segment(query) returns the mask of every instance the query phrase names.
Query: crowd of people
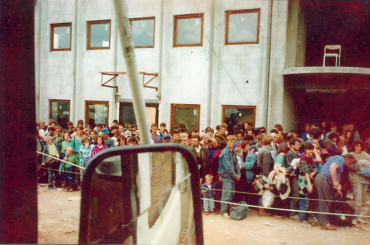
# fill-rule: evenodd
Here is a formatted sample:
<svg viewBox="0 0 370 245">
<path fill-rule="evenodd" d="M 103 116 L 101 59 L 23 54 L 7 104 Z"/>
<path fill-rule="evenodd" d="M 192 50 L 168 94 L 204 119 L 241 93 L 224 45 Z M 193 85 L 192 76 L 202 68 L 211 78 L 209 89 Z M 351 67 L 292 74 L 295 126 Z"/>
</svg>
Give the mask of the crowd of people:
<svg viewBox="0 0 370 245">
<path fill-rule="evenodd" d="M 312 225 L 320 225 L 321 229 L 333 230 L 337 227 L 330 223 L 327 213 L 331 212 L 331 201 L 336 200 L 346 201 L 348 192 L 353 193 L 353 208 L 357 217 L 352 220 L 352 224 L 366 223 L 361 208 L 366 204 L 368 187 L 370 183 L 369 153 L 370 147 L 370 133 L 365 131 L 362 140 L 352 124 L 343 125 L 343 130 L 338 130 L 336 123 L 331 121 L 329 128 L 325 121 L 318 125 L 306 123 L 300 132 L 284 133 L 282 125 L 278 124 L 268 133 L 265 127 L 253 128 L 248 121 L 231 129 L 225 124 L 217 125 L 215 129 L 209 127 L 199 132 L 196 128 L 188 129 L 182 123 L 168 132 L 165 123 L 151 125 L 150 130 L 153 143 L 177 143 L 187 146 L 194 155 L 199 167 L 199 182 L 203 199 L 203 206 L 205 215 L 220 213 L 224 218 L 229 218 L 230 203 L 237 203 L 241 201 L 259 206 L 258 214 L 262 216 L 271 215 L 280 220 L 297 215 L 302 227 L 308 227 Z M 39 182 L 47 182 L 50 190 L 60 186 L 65 187 L 65 191 L 77 191 L 83 175 L 83 170 L 79 170 L 77 166 L 86 167 L 89 159 L 104 149 L 117 146 L 140 144 L 140 133 L 136 126 L 128 123 L 122 125 L 115 119 L 110 129 L 107 124 L 87 125 L 83 126 L 83 121 L 79 120 L 76 128 L 71 121 L 64 130 L 51 119 L 47 127 L 43 121 L 37 124 L 37 138 L 38 150 L 46 155 L 40 155 Z M 278 209 L 271 211 L 263 204 L 261 196 L 267 189 L 276 195 L 272 206 Z M 54 167 L 45 164 L 49 155 L 64 160 Z M 309 213 L 305 211 L 318 211 L 319 215 Z"/>
</svg>

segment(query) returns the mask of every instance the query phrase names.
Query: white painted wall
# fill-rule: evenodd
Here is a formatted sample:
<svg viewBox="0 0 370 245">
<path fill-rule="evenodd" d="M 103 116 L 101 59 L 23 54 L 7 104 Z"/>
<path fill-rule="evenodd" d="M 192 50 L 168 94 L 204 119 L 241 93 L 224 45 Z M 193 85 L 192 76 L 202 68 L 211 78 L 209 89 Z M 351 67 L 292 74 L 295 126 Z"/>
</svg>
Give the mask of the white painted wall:
<svg viewBox="0 0 370 245">
<path fill-rule="evenodd" d="M 222 105 L 249 105 L 257 107 L 256 118 L 256 126 L 266 125 L 267 92 L 269 67 L 270 1 L 218 0 L 207 0 L 201 1 L 193 0 L 129 0 L 127 5 L 130 18 L 155 16 L 155 48 L 135 49 L 139 71 L 154 72 L 160 73 L 162 82 L 161 101 L 154 89 L 144 88 L 144 96 L 147 101 L 160 101 L 160 110 L 159 121 L 170 125 L 170 111 L 171 103 L 192 104 L 201 104 L 200 128 L 221 124 Z M 37 32 L 40 48 L 35 47 L 40 54 L 40 63 L 36 63 L 40 71 L 40 119 L 47 120 L 49 116 L 49 99 L 71 99 L 72 120 L 85 119 L 85 100 L 100 100 L 109 101 L 109 122 L 116 118 L 115 91 L 111 88 L 101 87 L 100 71 L 126 71 L 125 65 L 117 33 L 112 1 L 84 0 L 43 0 L 38 2 L 41 23 L 35 23 L 40 27 Z M 260 8 L 259 44 L 225 45 L 225 10 L 254 9 Z M 203 47 L 173 47 L 173 15 L 204 13 L 203 34 Z M 107 50 L 86 50 L 87 34 L 87 21 L 111 19 L 111 48 Z M 72 51 L 50 52 L 50 23 L 72 22 L 72 29 L 76 28 L 76 37 L 71 38 L 78 41 L 72 44 Z M 119 87 L 120 101 L 128 101 L 132 98 L 126 75 L 120 75 L 116 82 Z M 149 84 L 156 87 L 159 82 L 158 78 Z M 163 22 L 158 21 L 162 17 L 161 6 L 163 1 Z M 207 115 L 211 109 L 210 126 Z M 212 82 L 212 92 L 207 90 Z M 160 45 L 161 38 L 163 42 L 162 51 Z M 206 104 L 210 97 L 211 105 Z M 163 32 L 158 31 L 163 27 Z"/>
</svg>

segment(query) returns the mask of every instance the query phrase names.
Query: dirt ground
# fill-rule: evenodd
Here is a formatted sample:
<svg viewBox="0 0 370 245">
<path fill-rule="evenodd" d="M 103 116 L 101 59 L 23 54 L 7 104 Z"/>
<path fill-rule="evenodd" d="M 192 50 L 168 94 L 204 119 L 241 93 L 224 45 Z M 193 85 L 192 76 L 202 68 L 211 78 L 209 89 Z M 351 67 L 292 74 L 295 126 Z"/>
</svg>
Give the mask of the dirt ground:
<svg viewBox="0 0 370 245">
<path fill-rule="evenodd" d="M 304 228 L 299 225 L 299 221 L 295 219 L 289 219 L 282 221 L 278 221 L 271 217 L 259 217 L 255 210 L 251 210 L 249 217 L 240 221 L 226 219 L 218 215 L 203 215 L 204 235 L 205 244 L 334 244 L 338 245 L 345 244 L 369 244 L 370 240 L 370 224 L 361 225 L 364 230 L 343 227 L 336 231 L 324 231 L 316 227 L 308 228 Z M 39 222 L 38 227 L 39 232 L 38 241 L 41 244 L 75 244 L 78 242 L 80 203 L 80 192 L 64 192 L 60 187 L 56 191 L 50 192 L 46 185 L 38 185 Z M 365 219 L 370 223 L 370 218 Z"/>
</svg>

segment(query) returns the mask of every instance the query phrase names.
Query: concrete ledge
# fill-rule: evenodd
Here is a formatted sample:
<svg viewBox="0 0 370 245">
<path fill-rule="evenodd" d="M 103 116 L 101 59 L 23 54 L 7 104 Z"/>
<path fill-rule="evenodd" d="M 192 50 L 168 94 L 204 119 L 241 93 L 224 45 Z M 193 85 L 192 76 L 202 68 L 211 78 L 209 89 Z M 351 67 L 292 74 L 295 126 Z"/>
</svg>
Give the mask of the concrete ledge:
<svg viewBox="0 0 370 245">
<path fill-rule="evenodd" d="M 283 70 L 283 76 L 287 75 L 312 74 L 322 74 L 327 73 L 336 74 L 334 73 L 341 74 L 363 74 L 370 75 L 370 68 L 350 67 L 291 67 L 293 68 L 288 68 Z"/>
</svg>

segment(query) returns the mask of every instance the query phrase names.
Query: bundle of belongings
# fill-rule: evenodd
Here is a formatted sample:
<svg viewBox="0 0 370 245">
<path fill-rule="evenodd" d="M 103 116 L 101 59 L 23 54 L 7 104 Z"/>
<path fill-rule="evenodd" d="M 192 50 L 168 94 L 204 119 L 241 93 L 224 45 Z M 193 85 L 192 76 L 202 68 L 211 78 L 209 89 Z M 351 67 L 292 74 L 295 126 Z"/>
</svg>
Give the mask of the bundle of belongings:
<svg viewBox="0 0 370 245">
<path fill-rule="evenodd" d="M 275 194 L 279 195 L 282 200 L 288 198 L 291 191 L 289 180 L 287 176 L 288 172 L 284 167 L 278 167 L 279 173 L 280 174 L 276 174 L 275 170 L 270 172 L 268 178 L 262 175 L 257 175 L 255 180 L 253 186 L 256 192 L 260 195 L 262 195 L 262 207 L 272 207 L 275 198 Z"/>
</svg>

